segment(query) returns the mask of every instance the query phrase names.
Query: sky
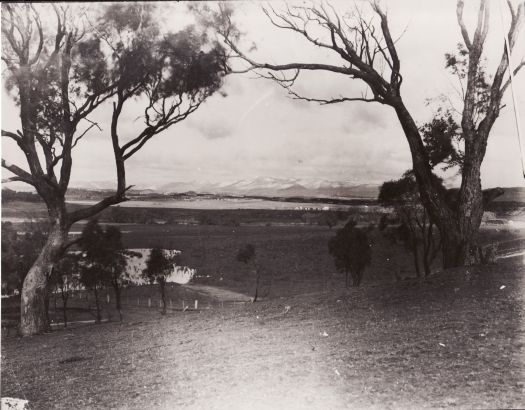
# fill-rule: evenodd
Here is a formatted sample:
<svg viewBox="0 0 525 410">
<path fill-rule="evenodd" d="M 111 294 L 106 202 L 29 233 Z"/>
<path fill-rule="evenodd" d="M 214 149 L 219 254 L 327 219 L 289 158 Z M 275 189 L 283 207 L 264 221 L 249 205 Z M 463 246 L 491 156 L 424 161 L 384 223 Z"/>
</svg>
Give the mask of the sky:
<svg viewBox="0 0 525 410">
<path fill-rule="evenodd" d="M 263 177 L 310 179 L 315 178 L 359 184 L 368 183 L 376 184 L 399 177 L 411 164 L 408 145 L 392 109 L 376 103 L 352 102 L 322 106 L 315 103 L 293 100 L 276 83 L 247 74 L 228 75 L 222 90 L 227 97 L 216 94 L 189 117 L 153 139 L 127 163 L 127 183 L 141 188 L 158 187 L 174 181 L 220 182 Z M 455 14 L 455 1 L 392 0 L 384 2 L 392 33 L 399 38 L 397 45 L 403 76 L 402 95 L 406 105 L 418 124 L 429 120 L 436 106 L 426 104 L 427 100 L 445 94 L 454 97 L 458 83 L 444 68 L 444 53 L 454 51 L 461 37 Z M 256 61 L 272 63 L 339 61 L 330 53 L 317 49 L 297 34 L 273 27 L 261 10 L 264 2 L 234 2 L 235 11 L 234 20 L 244 34 L 241 46 L 247 52 L 255 42 L 256 48 L 249 55 Z M 483 187 L 504 186 L 525 186 L 521 168 L 512 101 L 507 91 L 504 108 L 493 129 L 482 170 Z M 109 136 L 110 105 L 105 105 L 93 114 L 92 119 L 100 124 L 102 131 L 93 130 L 76 146 L 71 186 L 80 186 L 92 181 L 110 184 L 116 179 Z M 359 83 L 344 76 L 329 73 L 301 74 L 297 90 L 308 96 L 322 98 L 360 95 L 361 89 Z M 491 7 L 491 27 L 484 53 L 490 73 L 501 57 L 503 37 L 499 0 L 493 0 Z M 165 23 L 173 30 L 178 30 L 187 19 L 186 5 L 182 3 L 167 5 L 163 2 Z M 3 89 L 2 94 L 2 129 L 19 129 L 18 109 Z M 140 128 L 141 100 L 127 108 L 120 130 L 121 134 L 131 136 Z M 525 131 L 525 68 L 514 80 L 522 126 Z M 2 157 L 9 161 L 24 166 L 24 156 L 4 138 L 2 142 Z M 473 33 L 478 1 L 468 0 L 465 12 L 465 21 Z M 525 27 L 515 50 L 515 63 L 525 56 Z M 332 5 L 339 11 L 348 11 L 353 2 L 333 1 Z M 277 10 L 282 10 L 287 3 L 274 1 L 270 5 Z M 448 172 L 448 184 L 458 182 L 457 174 Z M 504 19 L 507 11 L 502 3 Z M 366 4 L 358 3 L 367 12 Z M 287 4 L 310 4 L 305 2 Z"/>
</svg>

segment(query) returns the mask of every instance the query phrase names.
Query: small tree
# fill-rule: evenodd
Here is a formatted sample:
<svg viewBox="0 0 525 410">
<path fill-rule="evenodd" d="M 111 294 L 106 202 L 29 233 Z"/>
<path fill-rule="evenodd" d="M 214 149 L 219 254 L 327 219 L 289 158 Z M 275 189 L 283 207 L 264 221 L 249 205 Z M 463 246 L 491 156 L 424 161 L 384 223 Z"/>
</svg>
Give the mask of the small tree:
<svg viewBox="0 0 525 410">
<path fill-rule="evenodd" d="M 236 259 L 238 261 L 244 263 L 248 265 L 251 262 L 253 265 L 256 277 L 256 282 L 255 291 L 254 295 L 253 302 L 257 302 L 261 276 L 261 272 L 258 265 L 256 261 L 256 253 L 255 246 L 251 244 L 246 244 L 240 248 L 237 254 Z"/>
<path fill-rule="evenodd" d="M 414 267 L 418 278 L 421 274 L 420 261 L 422 259 L 425 277 L 430 274 L 430 267 L 438 252 L 441 244 L 435 240 L 434 224 L 421 201 L 415 174 L 410 170 L 405 172 L 400 179 L 386 182 L 381 186 L 378 198 L 379 203 L 384 206 L 392 206 L 401 223 L 395 230 L 396 238 L 402 241 L 405 245 L 412 252 L 414 261 Z M 420 258 L 420 244 L 424 250 Z M 436 184 L 442 182 L 436 177 Z"/>
<path fill-rule="evenodd" d="M 146 268 L 143 272 L 143 276 L 150 281 L 151 285 L 155 282 L 159 284 L 162 302 L 162 315 L 166 314 L 166 302 L 165 291 L 166 279 L 172 272 L 175 265 L 180 265 L 180 253 L 174 253 L 171 255 L 165 250 L 157 248 L 153 248 L 146 262 Z"/>
<path fill-rule="evenodd" d="M 121 288 L 127 281 L 124 275 L 126 264 L 125 251 L 122 244 L 122 235 L 120 231 L 117 227 L 109 226 L 105 230 L 99 225 L 97 220 L 92 220 L 87 224 L 82 233 L 81 241 L 81 245 L 85 252 L 88 263 L 93 264 L 98 269 L 103 281 L 107 282 L 113 287 L 115 294 L 116 308 L 119 313 L 120 322 L 122 320 L 121 295 Z"/>
<path fill-rule="evenodd" d="M 51 281 L 55 281 L 58 288 L 59 288 L 63 306 L 64 327 L 67 327 L 67 305 L 71 290 L 76 287 L 77 281 L 80 271 L 79 256 L 74 254 L 67 254 L 55 265 L 52 271 L 52 277 Z"/>
<path fill-rule="evenodd" d="M 323 211 L 323 212 L 320 217 L 319 223 L 322 225 L 326 225 L 330 229 L 332 229 L 332 227 L 336 226 L 339 220 L 338 214 L 334 212 L 329 210 L 330 211 Z"/>
<path fill-rule="evenodd" d="M 348 287 L 348 282 L 349 273 L 351 274 L 353 286 L 359 286 L 362 280 L 364 269 L 371 263 L 371 252 L 367 233 L 356 227 L 356 221 L 350 220 L 343 228 L 338 230 L 335 237 L 331 238 L 328 244 L 329 252 L 334 258 L 335 265 L 338 270 L 345 273 L 345 286 Z"/>
<path fill-rule="evenodd" d="M 81 264 L 80 271 L 80 281 L 86 288 L 91 290 L 95 296 L 96 312 L 96 323 L 100 323 L 101 321 L 100 291 L 104 288 L 105 284 L 105 278 L 103 273 L 96 264 L 91 263 Z"/>
</svg>

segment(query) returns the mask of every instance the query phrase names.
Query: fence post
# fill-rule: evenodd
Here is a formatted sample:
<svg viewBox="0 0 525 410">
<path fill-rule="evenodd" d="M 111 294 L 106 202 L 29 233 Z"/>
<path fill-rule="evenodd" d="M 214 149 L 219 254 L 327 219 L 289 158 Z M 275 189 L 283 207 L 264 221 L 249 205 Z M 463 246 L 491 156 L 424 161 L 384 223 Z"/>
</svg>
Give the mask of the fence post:
<svg viewBox="0 0 525 410">
<path fill-rule="evenodd" d="M 110 296 L 108 292 L 107 296 L 106 300 L 107 298 L 107 302 L 109 305 L 110 301 Z"/>
<path fill-rule="evenodd" d="M 151 298 L 148 298 L 148 307 L 151 307 Z"/>
<path fill-rule="evenodd" d="M 197 310 L 198 308 L 198 300 L 195 300 L 195 305 L 194 309 Z"/>
</svg>

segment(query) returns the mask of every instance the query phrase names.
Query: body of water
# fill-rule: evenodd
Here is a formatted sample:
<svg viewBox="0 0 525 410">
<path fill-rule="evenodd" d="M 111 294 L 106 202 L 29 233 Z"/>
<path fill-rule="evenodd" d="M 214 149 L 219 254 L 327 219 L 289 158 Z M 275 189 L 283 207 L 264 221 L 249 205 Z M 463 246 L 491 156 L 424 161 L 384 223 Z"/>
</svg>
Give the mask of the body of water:
<svg viewBox="0 0 525 410">
<path fill-rule="evenodd" d="M 324 203 L 296 202 L 274 201 L 260 199 L 240 198 L 226 198 L 224 199 L 197 199 L 177 200 L 155 201 L 144 201 L 130 200 L 117 205 L 117 206 L 128 207 L 157 208 L 169 208 L 202 209 L 204 210 L 217 209 L 225 210 L 230 209 L 263 209 L 286 210 L 346 210 L 350 208 L 362 209 L 364 211 L 379 208 L 376 204 L 371 206 L 363 205 L 344 205 Z M 92 205 L 98 201 L 89 200 L 69 200 L 69 204 Z"/>
</svg>

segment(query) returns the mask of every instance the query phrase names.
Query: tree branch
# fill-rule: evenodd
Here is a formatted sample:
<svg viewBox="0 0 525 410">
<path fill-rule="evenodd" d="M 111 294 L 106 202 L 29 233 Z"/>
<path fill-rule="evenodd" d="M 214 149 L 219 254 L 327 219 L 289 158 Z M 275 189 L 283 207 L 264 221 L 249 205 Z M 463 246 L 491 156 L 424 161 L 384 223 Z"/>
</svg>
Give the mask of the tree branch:
<svg viewBox="0 0 525 410">
<path fill-rule="evenodd" d="M 72 224 L 80 220 L 87 219 L 94 216 L 108 207 L 128 200 L 125 196 L 126 192 L 134 186 L 130 185 L 131 186 L 126 187 L 123 192 L 117 192 L 113 195 L 105 198 L 97 203 L 91 206 L 84 208 L 79 209 L 75 211 L 68 213 L 68 220 L 70 224 Z"/>
<path fill-rule="evenodd" d="M 513 76 L 516 76 L 521 69 L 521 68 L 525 66 L 525 60 L 523 60 L 517 65 L 513 71 Z M 511 77 L 509 77 L 506 82 L 505 82 L 501 88 L 501 94 L 504 94 L 511 82 Z"/>
<path fill-rule="evenodd" d="M 3 159 L 1 161 L 1 166 L 14 174 L 16 179 L 11 179 L 14 181 L 19 181 L 24 182 L 33 186 L 35 186 L 35 182 L 31 174 L 16 165 L 9 163 Z"/>
<path fill-rule="evenodd" d="M 468 50 L 471 50 L 472 46 L 471 40 L 470 40 L 469 36 L 468 31 L 464 22 L 463 17 L 464 4 L 464 0 L 458 0 L 457 5 L 456 12 L 457 18 L 465 44 Z"/>
</svg>

